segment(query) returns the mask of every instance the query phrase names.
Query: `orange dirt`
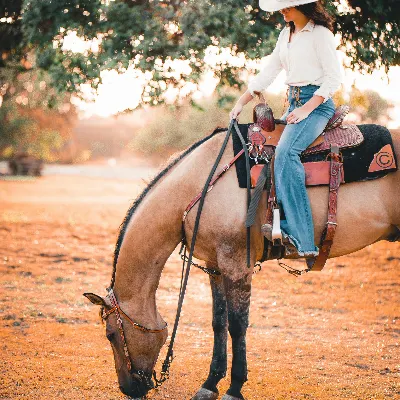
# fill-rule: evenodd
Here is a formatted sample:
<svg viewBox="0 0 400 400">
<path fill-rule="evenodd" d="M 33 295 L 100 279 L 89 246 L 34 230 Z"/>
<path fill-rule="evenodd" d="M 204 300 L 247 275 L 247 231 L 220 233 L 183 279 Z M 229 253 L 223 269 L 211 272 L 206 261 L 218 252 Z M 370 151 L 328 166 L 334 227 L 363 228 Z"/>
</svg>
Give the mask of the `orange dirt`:
<svg viewBox="0 0 400 400">
<path fill-rule="evenodd" d="M 0 366 L 0 399 L 122 399 L 117 383 L 112 354 L 96 309 L 81 294 L 86 291 L 104 294 L 110 279 L 112 256 L 117 229 L 130 203 L 143 187 L 143 182 L 114 181 L 94 178 L 49 176 L 41 179 L 0 181 L 0 267 L 1 271 L 0 322 L 1 355 Z M 354 254 L 329 261 L 323 272 L 306 275 L 297 279 L 279 268 L 275 262 L 264 263 L 262 272 L 254 276 L 248 345 L 249 380 L 242 391 L 246 399 L 400 399 L 400 243 L 381 242 Z M 175 349 L 176 358 L 172 365 L 170 380 L 159 390 L 148 395 L 153 399 L 189 399 L 197 390 L 207 376 L 212 349 L 211 299 L 207 276 L 195 269 L 191 275 Z M 164 271 L 158 293 L 158 307 L 171 327 L 175 313 L 180 279 L 180 261 L 173 253 Z M 220 393 L 227 391 L 229 383 L 228 377 L 220 383 Z"/>
</svg>

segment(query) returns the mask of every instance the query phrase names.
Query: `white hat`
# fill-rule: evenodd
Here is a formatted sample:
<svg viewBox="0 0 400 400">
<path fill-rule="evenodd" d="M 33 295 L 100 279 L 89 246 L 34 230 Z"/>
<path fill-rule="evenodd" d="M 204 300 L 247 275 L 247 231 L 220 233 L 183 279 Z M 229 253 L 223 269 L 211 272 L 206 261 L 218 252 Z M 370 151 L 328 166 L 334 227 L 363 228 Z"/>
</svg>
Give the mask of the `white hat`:
<svg viewBox="0 0 400 400">
<path fill-rule="evenodd" d="M 294 7 L 300 5 L 306 4 L 318 1 L 319 0 L 259 0 L 259 4 L 261 9 L 268 12 L 272 12 L 280 10 L 286 8 L 290 7 Z"/>
</svg>

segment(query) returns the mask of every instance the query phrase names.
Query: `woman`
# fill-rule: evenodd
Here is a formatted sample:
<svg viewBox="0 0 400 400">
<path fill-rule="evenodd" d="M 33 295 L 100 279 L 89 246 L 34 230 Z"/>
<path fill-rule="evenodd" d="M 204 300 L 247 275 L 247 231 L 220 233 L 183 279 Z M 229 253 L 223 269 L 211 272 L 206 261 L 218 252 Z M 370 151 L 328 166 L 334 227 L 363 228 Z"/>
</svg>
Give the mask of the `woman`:
<svg viewBox="0 0 400 400">
<path fill-rule="evenodd" d="M 300 160 L 300 154 L 321 134 L 336 109 L 331 97 L 339 88 L 342 82 L 342 76 L 333 33 L 333 19 L 326 11 L 319 0 L 260 0 L 260 8 L 269 12 L 280 10 L 287 25 L 280 33 L 275 49 L 269 57 L 266 66 L 249 82 L 248 89 L 240 98 L 230 114 L 231 119 L 237 118 L 243 107 L 254 97 L 255 93 L 264 90 L 271 84 L 282 69 L 286 69 L 287 77 L 285 83 L 289 85 L 288 90 L 289 107 L 281 119 L 285 119 L 287 123 L 276 149 L 274 171 L 277 199 L 287 219 L 280 221 L 284 242 L 296 247 L 299 257 L 314 257 L 320 253 L 314 242 L 314 228 L 310 204 L 305 184 L 305 175 L 304 168 Z M 265 237 L 271 238 L 272 227 L 266 223 L 262 228 Z"/>
</svg>

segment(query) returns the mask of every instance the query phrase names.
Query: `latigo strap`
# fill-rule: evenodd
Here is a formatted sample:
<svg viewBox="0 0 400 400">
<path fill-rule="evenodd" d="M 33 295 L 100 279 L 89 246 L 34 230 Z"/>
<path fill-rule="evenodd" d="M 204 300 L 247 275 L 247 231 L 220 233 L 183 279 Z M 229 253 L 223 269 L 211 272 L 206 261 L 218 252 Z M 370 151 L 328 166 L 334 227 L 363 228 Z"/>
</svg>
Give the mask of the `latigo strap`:
<svg viewBox="0 0 400 400">
<path fill-rule="evenodd" d="M 337 213 L 338 191 L 342 179 L 342 175 L 341 171 L 343 166 L 343 161 L 339 152 L 339 146 L 332 144 L 330 154 L 327 156 L 331 159 L 330 177 L 328 207 L 328 217 L 326 225 L 321 237 L 319 255 L 314 259 L 307 259 L 307 264 L 310 270 L 315 271 L 321 271 L 323 268 L 329 256 L 337 226 Z"/>
</svg>

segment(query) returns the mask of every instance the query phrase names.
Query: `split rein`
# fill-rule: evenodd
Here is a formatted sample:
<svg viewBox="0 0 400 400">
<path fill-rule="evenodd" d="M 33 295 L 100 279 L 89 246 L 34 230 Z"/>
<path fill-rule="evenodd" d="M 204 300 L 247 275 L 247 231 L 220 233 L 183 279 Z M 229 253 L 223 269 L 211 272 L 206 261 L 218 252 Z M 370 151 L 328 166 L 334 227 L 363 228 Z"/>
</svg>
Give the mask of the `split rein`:
<svg viewBox="0 0 400 400">
<path fill-rule="evenodd" d="M 214 277 L 221 274 L 219 271 L 199 266 L 193 262 L 193 255 L 200 222 L 200 219 L 207 193 L 212 189 L 214 184 L 234 163 L 240 155 L 244 153 L 246 157 L 247 187 L 247 207 L 249 206 L 250 200 L 250 171 L 248 159 L 248 150 L 242 135 L 238 127 L 236 119 L 232 119 L 230 123 L 223 143 L 201 193 L 200 193 L 193 199 L 184 212 L 182 222 L 182 245 L 179 253 L 183 261 L 181 280 L 177 312 L 172 333 L 165 360 L 162 366 L 160 384 L 156 381 L 157 387 L 161 385 L 168 378 L 170 365 L 173 359 L 173 347 L 175 340 L 187 285 L 191 266 L 198 267 L 208 274 Z M 243 146 L 243 151 L 228 164 L 224 166 L 222 170 L 214 178 L 214 175 L 223 155 L 229 140 L 231 133 L 233 127 L 234 127 L 240 139 Z M 186 256 L 187 247 L 184 226 L 185 219 L 188 213 L 198 201 L 199 204 L 193 230 L 191 242 L 188 256 Z M 250 268 L 250 230 L 248 227 L 247 232 L 247 264 Z"/>
<path fill-rule="evenodd" d="M 170 342 L 168 348 L 166 357 L 163 363 L 159 378 L 157 378 L 156 372 L 150 373 L 140 370 L 136 370 L 133 366 L 128 349 L 122 322 L 121 314 L 127 319 L 134 328 L 146 333 L 158 333 L 164 331 L 167 327 L 167 323 L 162 329 L 152 329 L 142 326 L 131 319 L 120 307 L 111 286 L 107 296 L 110 300 L 112 307 L 111 309 L 102 313 L 102 319 L 106 320 L 111 314 L 115 313 L 119 331 L 123 347 L 126 365 L 129 372 L 137 378 L 148 390 L 160 387 L 169 377 L 169 372 L 170 366 L 173 360 L 173 347 L 176 335 L 188 281 L 191 265 L 199 268 L 208 274 L 214 277 L 220 275 L 220 271 L 209 268 L 203 267 L 193 262 L 193 256 L 195 244 L 199 227 L 200 219 L 206 195 L 213 188 L 213 184 L 227 171 L 243 153 L 246 157 L 247 187 L 247 206 L 249 206 L 250 200 L 250 173 L 248 157 L 248 150 L 242 135 L 238 127 L 236 120 L 232 118 L 223 143 L 201 193 L 193 199 L 185 211 L 182 222 L 182 245 L 179 253 L 183 261 L 180 289 L 177 312 Z M 214 177 L 215 172 L 226 148 L 233 126 L 243 146 L 243 150 Z M 184 231 L 184 222 L 187 215 L 190 210 L 198 201 L 199 203 L 188 257 L 186 254 L 187 246 Z M 250 268 L 250 228 L 247 228 L 247 264 Z M 261 265 L 256 263 L 255 267 L 261 270 Z M 153 377 L 155 385 L 152 380 Z"/>
</svg>

